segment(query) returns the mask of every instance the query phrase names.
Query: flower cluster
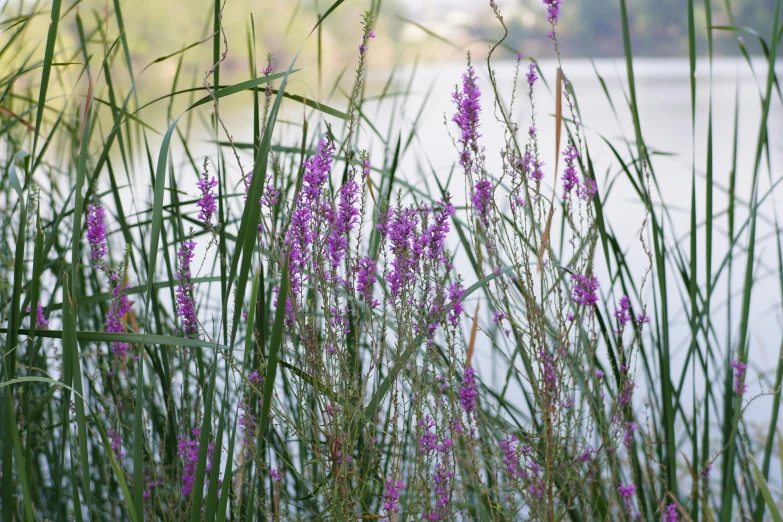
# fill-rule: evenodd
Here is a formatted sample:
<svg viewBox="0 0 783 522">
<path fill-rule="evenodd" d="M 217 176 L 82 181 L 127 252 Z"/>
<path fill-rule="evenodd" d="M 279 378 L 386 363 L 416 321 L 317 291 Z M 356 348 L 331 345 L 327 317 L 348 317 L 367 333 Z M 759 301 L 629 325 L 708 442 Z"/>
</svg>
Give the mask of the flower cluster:
<svg viewBox="0 0 783 522">
<path fill-rule="evenodd" d="M 383 503 L 382 505 L 387 517 L 390 517 L 392 513 L 399 511 L 399 502 L 400 490 L 404 488 L 404 483 L 400 480 L 395 481 L 393 480 L 385 481 L 385 490 L 382 496 Z"/>
<path fill-rule="evenodd" d="M 598 279 L 592 275 L 572 274 L 571 279 L 573 283 L 572 290 L 572 301 L 578 305 L 587 306 L 595 306 L 598 300 L 596 292 L 599 286 Z"/>
<path fill-rule="evenodd" d="M 107 235 L 105 221 L 106 215 L 104 209 L 96 199 L 92 203 L 87 206 L 87 235 L 88 241 L 91 247 L 91 262 L 96 269 L 102 268 L 103 264 L 103 257 L 107 255 L 108 251 L 106 239 Z"/>
<path fill-rule="evenodd" d="M 200 191 L 201 195 L 197 205 L 200 210 L 198 217 L 207 227 L 212 227 L 212 218 L 217 209 L 214 197 L 214 188 L 218 183 L 214 175 L 210 180 L 207 171 L 207 162 L 205 159 L 204 168 L 204 175 L 197 181 L 197 186 Z"/>
<path fill-rule="evenodd" d="M 740 395 L 744 394 L 747 390 L 747 386 L 744 382 L 745 374 L 748 366 L 740 360 L 736 360 L 731 363 L 731 367 L 735 369 L 734 378 L 735 376 L 735 383 L 734 390 L 736 394 Z"/>
<path fill-rule="evenodd" d="M 118 274 L 110 271 L 109 276 L 111 288 L 111 299 L 104 326 L 106 332 L 115 333 L 122 333 L 126 332 L 126 327 L 124 322 L 124 318 L 131 308 L 131 304 L 127 297 L 126 290 L 130 285 Z M 129 349 L 128 343 L 124 342 L 114 342 L 112 345 L 112 351 L 117 360 L 124 361 Z"/>
<path fill-rule="evenodd" d="M 191 267 L 191 263 L 195 255 L 195 249 L 196 243 L 192 240 L 185 240 L 177 254 L 178 260 L 178 270 L 176 277 L 179 282 L 176 289 L 177 311 L 183 325 L 183 332 L 186 337 L 193 338 L 198 337 L 198 319 L 196 315 L 196 306 L 193 294 L 194 290 L 194 285 L 192 281 Z"/>
<path fill-rule="evenodd" d="M 476 407 L 476 398 L 477 394 L 475 376 L 475 369 L 470 366 L 465 368 L 463 375 L 462 384 L 459 394 L 459 397 L 463 410 L 467 413 L 474 411 Z"/>
<path fill-rule="evenodd" d="M 191 432 L 193 437 L 183 436 L 178 437 L 177 455 L 182 457 L 184 465 L 182 476 L 182 483 L 181 488 L 183 496 L 187 496 L 192 493 L 195 483 L 197 466 L 199 454 L 200 428 L 193 428 Z M 211 471 L 213 460 L 214 443 L 210 442 L 208 445 L 208 449 L 206 465 L 206 475 L 208 478 Z"/>
</svg>

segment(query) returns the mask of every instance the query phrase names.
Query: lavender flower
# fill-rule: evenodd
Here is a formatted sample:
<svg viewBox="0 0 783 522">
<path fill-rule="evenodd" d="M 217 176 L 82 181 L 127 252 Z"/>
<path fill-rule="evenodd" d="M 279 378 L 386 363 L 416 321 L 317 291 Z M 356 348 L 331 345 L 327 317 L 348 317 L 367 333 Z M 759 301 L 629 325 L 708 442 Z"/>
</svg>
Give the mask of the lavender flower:
<svg viewBox="0 0 783 522">
<path fill-rule="evenodd" d="M 399 296 L 405 287 L 414 281 L 416 258 L 413 248 L 416 237 L 415 231 L 419 221 L 414 208 L 404 208 L 394 212 L 391 208 L 376 227 L 382 235 L 390 240 L 390 249 L 395 257 L 391 264 L 391 270 L 387 273 L 386 280 L 389 284 L 390 301 Z"/>
<path fill-rule="evenodd" d="M 622 484 L 618 487 L 618 491 L 620 495 L 626 498 L 629 498 L 634 495 L 636 490 L 636 486 L 632 483 Z"/>
<path fill-rule="evenodd" d="M 535 62 L 531 62 L 528 67 L 528 71 L 526 74 L 527 81 L 531 89 L 538 78 L 537 71 L 537 65 Z M 531 127 L 532 131 L 531 130 L 531 135 L 535 134 L 535 129 Z"/>
<path fill-rule="evenodd" d="M 105 211 L 96 198 L 87 208 L 87 235 L 88 241 L 91 247 L 91 261 L 96 269 L 102 268 L 103 264 L 103 258 L 108 252 L 106 238 L 107 236 L 105 224 Z"/>
<path fill-rule="evenodd" d="M 469 61 L 467 72 L 462 75 L 463 82 L 462 91 L 456 90 L 453 94 L 453 100 L 457 107 L 457 112 L 452 119 L 459 126 L 461 133 L 459 140 L 462 146 L 459 163 L 465 169 L 466 175 L 476 171 L 476 155 L 480 154 L 478 139 L 480 135 L 478 131 L 480 110 L 481 112 L 480 97 L 481 93 L 476 83 L 476 78 L 474 70 Z"/>
<path fill-rule="evenodd" d="M 475 370 L 472 366 L 467 366 L 464 371 L 463 375 L 462 384 L 459 394 L 459 399 L 464 411 L 467 413 L 474 411 L 476 407 L 476 402 L 475 400 L 477 395 L 475 377 Z"/>
<path fill-rule="evenodd" d="M 619 327 L 619 331 L 621 331 L 631 319 L 631 315 L 629 312 L 631 308 L 631 304 L 629 298 L 626 296 L 622 296 L 619 302 L 618 306 L 615 310 L 614 315 L 618 322 Z"/>
<path fill-rule="evenodd" d="M 206 168 L 207 164 L 206 159 L 204 165 L 205 169 L 203 178 L 198 179 L 197 186 L 202 195 L 196 205 L 200 208 L 198 219 L 211 228 L 212 226 L 212 218 L 217 209 L 216 206 L 213 189 L 218 183 L 214 175 L 210 181 Z"/>
<path fill-rule="evenodd" d="M 194 285 L 191 280 L 192 275 L 190 265 L 195 255 L 194 251 L 196 244 L 194 240 L 185 240 L 177 254 L 179 262 L 176 276 L 179 282 L 176 291 L 177 311 L 183 324 L 183 330 L 186 337 L 193 338 L 198 336 L 198 321 L 196 313 L 196 307 L 193 293 L 194 289 Z"/>
<path fill-rule="evenodd" d="M 183 457 L 184 465 L 181 488 L 183 496 L 190 495 L 194 488 L 196 476 L 196 471 L 199 453 L 200 428 L 192 428 L 192 438 L 187 436 L 179 436 L 177 455 Z M 214 443 L 210 442 L 208 445 L 208 450 L 206 466 L 206 476 L 208 477 L 211 471 L 213 460 Z"/>
<path fill-rule="evenodd" d="M 662 518 L 662 522 L 678 522 L 679 520 L 678 516 L 678 512 L 676 504 L 669 504 Z"/>
<path fill-rule="evenodd" d="M 404 483 L 400 480 L 395 481 L 390 480 L 385 483 L 385 490 L 382 496 L 383 503 L 382 507 L 386 512 L 386 516 L 389 517 L 395 512 L 399 511 L 399 504 L 398 502 L 400 494 L 400 490 L 404 488 Z"/>
<path fill-rule="evenodd" d="M 120 434 L 111 430 L 107 430 L 107 435 L 110 440 L 112 449 L 115 454 L 118 458 L 122 458 L 125 455 L 121 448 L 121 438 Z"/>
<path fill-rule="evenodd" d="M 547 6 L 548 18 L 547 18 L 551 25 L 557 25 L 560 12 L 560 6 L 563 0 L 543 0 L 543 3 Z"/>
<path fill-rule="evenodd" d="M 472 200 L 475 209 L 478 214 L 480 222 L 484 228 L 488 228 L 490 223 L 489 218 L 489 214 L 491 207 L 493 192 L 493 184 L 487 179 L 481 179 L 475 185 Z"/>
<path fill-rule="evenodd" d="M 364 256 L 359 262 L 358 266 L 354 268 L 357 273 L 356 289 L 363 297 L 370 308 L 374 308 L 379 305 L 378 300 L 373 297 L 372 292 L 373 285 L 376 281 L 376 263 L 368 256 Z"/>
<path fill-rule="evenodd" d="M 597 299 L 596 291 L 599 285 L 597 278 L 592 275 L 572 274 L 571 279 L 573 283 L 572 292 L 572 301 L 583 306 L 595 306 Z"/>
<path fill-rule="evenodd" d="M 35 325 L 36 329 L 48 329 L 49 324 L 45 317 L 42 305 L 40 301 L 37 303 Z M 29 313 L 32 310 L 29 304 L 24 310 Z"/>
<path fill-rule="evenodd" d="M 506 467 L 506 474 L 511 481 L 524 476 L 524 474 L 519 465 L 519 460 L 517 454 L 517 448 L 515 445 L 517 438 L 513 435 L 509 438 L 507 438 L 499 443 L 503 453 L 503 461 Z"/>
<path fill-rule="evenodd" d="M 448 293 L 449 305 L 448 319 L 452 326 L 458 326 L 463 309 L 461 298 L 465 291 L 460 283 L 457 282 L 452 284 L 449 288 Z"/>
<path fill-rule="evenodd" d="M 748 367 L 746 364 L 739 360 L 736 360 L 731 363 L 731 367 L 735 369 L 735 385 L 734 390 L 736 394 L 740 395 L 744 394 L 747 390 L 747 386 L 744 382 L 745 373 Z"/>
<path fill-rule="evenodd" d="M 563 200 L 567 199 L 573 189 L 576 188 L 579 190 L 579 180 L 576 169 L 575 160 L 580 154 L 574 144 L 569 140 L 566 150 L 562 153 L 565 162 L 566 168 L 563 174 L 563 187 L 564 191 L 563 196 Z"/>
<path fill-rule="evenodd" d="M 338 267 L 348 247 L 348 236 L 355 225 L 358 221 L 359 210 L 355 206 L 358 198 L 359 186 L 355 181 L 351 180 L 340 188 L 339 206 L 337 214 L 332 224 L 331 232 L 327 240 L 328 249 L 327 256 L 333 267 Z"/>
<path fill-rule="evenodd" d="M 125 291 L 130 285 L 123 280 L 118 273 L 111 272 L 109 275 L 111 287 L 111 293 L 112 297 L 110 303 L 104 326 L 106 332 L 113 333 L 122 333 L 126 332 L 126 328 L 122 318 L 131 310 L 131 304 L 128 299 Z M 129 349 L 128 343 L 122 342 L 114 342 L 112 345 L 112 350 L 116 359 L 124 361 Z"/>
<path fill-rule="evenodd" d="M 282 473 L 280 470 L 276 469 L 272 469 L 271 471 L 270 469 L 270 476 L 275 482 L 280 483 L 282 480 Z"/>
</svg>

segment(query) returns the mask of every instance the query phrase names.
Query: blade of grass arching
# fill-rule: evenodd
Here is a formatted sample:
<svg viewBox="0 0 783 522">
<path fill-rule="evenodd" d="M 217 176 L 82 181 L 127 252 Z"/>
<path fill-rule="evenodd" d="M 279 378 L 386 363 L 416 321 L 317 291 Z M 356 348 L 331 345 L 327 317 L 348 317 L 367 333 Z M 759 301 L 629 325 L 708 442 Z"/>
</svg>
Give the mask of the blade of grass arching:
<svg viewBox="0 0 783 522">
<path fill-rule="evenodd" d="M 145 487 L 143 454 L 144 444 L 144 428 L 143 415 L 144 393 L 144 364 L 143 347 L 142 353 L 138 360 L 136 371 L 136 389 L 134 423 L 133 462 L 133 502 L 136 513 L 144 513 L 144 491 Z"/>
<path fill-rule="evenodd" d="M 178 346 L 200 348 L 218 348 L 222 350 L 227 350 L 228 346 L 206 341 L 162 335 L 139 333 L 116 333 L 85 331 L 76 331 L 75 335 L 79 341 L 104 343 L 123 342 L 131 344 L 146 344 L 166 346 Z M 36 330 L 36 336 L 62 340 L 68 333 L 63 330 L 50 330 Z M 21 335 L 30 335 L 30 330 L 22 328 L 17 331 Z M 8 328 L 0 328 L 0 333 L 8 333 Z M 66 303 L 62 306 L 64 311 L 67 307 L 67 296 Z"/>
<path fill-rule="evenodd" d="M 39 93 L 35 130 L 33 138 L 33 145 L 31 155 L 34 159 L 41 126 L 50 76 L 59 23 L 62 0 L 52 0 L 51 19 L 48 32 Z"/>
<path fill-rule="evenodd" d="M 767 124 L 770 110 L 775 63 L 780 34 L 777 28 L 780 20 L 781 0 L 776 0 L 772 26 L 772 32 L 766 84 L 755 154 L 753 176 L 751 186 L 750 209 L 750 224 L 740 324 L 738 349 L 740 353 L 738 359 L 747 365 L 748 355 L 747 350 L 749 339 L 749 322 L 754 263 L 756 262 L 755 254 L 758 194 L 758 176 L 761 165 L 763 151 L 767 136 Z M 721 522 L 729 522 L 733 514 L 732 508 L 735 491 L 734 462 L 736 455 L 735 439 L 737 430 L 731 429 L 727 443 L 727 454 L 724 469 L 725 473 L 721 507 Z M 741 412 L 741 397 L 726 396 L 724 400 L 731 401 L 732 407 L 732 427 L 738 423 Z"/>
<path fill-rule="evenodd" d="M 748 457 L 752 466 L 753 475 L 759 489 L 759 495 L 763 497 L 763 499 L 770 511 L 770 515 L 773 521 L 778 522 L 783 522 L 783 517 L 777 507 L 767 484 L 752 454 L 748 453 Z"/>
<path fill-rule="evenodd" d="M 204 411 L 202 423 L 200 431 L 199 446 L 195 480 L 192 493 L 191 514 L 191 522 L 200 522 L 202 513 L 201 509 L 203 494 L 208 453 L 208 448 L 211 429 L 212 411 L 214 396 L 215 384 L 217 369 L 217 352 L 215 352 L 215 356 L 210 373 L 208 386 L 206 392 L 203 397 Z M 220 446 L 218 441 L 218 452 Z"/>
</svg>

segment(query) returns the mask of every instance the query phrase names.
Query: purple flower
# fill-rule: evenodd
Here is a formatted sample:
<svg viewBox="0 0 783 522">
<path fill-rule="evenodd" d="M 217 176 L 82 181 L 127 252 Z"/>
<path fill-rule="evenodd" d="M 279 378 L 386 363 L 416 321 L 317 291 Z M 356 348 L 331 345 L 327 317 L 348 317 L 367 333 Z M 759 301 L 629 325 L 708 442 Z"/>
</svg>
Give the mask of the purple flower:
<svg viewBox="0 0 783 522">
<path fill-rule="evenodd" d="M 359 186 L 355 181 L 351 180 L 341 187 L 340 191 L 338 212 L 332 224 L 331 232 L 327 240 L 328 247 L 327 256 L 333 267 L 338 267 L 348 247 L 348 236 L 355 225 L 358 221 L 359 210 L 355 206 L 358 198 Z"/>
<path fill-rule="evenodd" d="M 622 296 L 619 302 L 618 306 L 615 310 L 614 315 L 618 322 L 619 327 L 619 331 L 621 331 L 631 319 L 631 315 L 629 312 L 631 308 L 631 304 L 629 298 L 626 296 Z"/>
<path fill-rule="evenodd" d="M 465 169 L 466 175 L 475 172 L 477 159 L 475 156 L 480 154 L 478 139 L 480 135 L 478 131 L 480 110 L 481 112 L 480 97 L 481 93 L 476 83 L 476 78 L 474 70 L 469 64 L 467 72 L 462 75 L 463 82 L 462 91 L 456 90 L 453 94 L 453 100 L 457 107 L 457 111 L 452 120 L 459 126 L 461 133 L 459 140 L 462 146 L 459 163 Z"/>
<path fill-rule="evenodd" d="M 434 420 L 430 417 L 426 417 L 426 419 L 420 419 L 418 422 L 420 429 L 424 430 L 424 432 L 419 439 L 419 454 L 428 454 L 436 448 L 437 444 L 437 435 L 429 430 L 434 427 Z"/>
<path fill-rule="evenodd" d="M 537 71 L 537 65 L 535 62 L 531 62 L 528 67 L 528 73 L 527 71 L 526 76 L 529 85 L 531 89 L 538 78 Z M 532 131 L 531 134 L 535 134 Z"/>
<path fill-rule="evenodd" d="M 476 397 L 477 395 L 475 377 L 475 370 L 472 366 L 467 366 L 464 371 L 461 388 L 459 394 L 460 402 L 464 411 L 469 413 L 475 410 L 476 406 Z"/>
<path fill-rule="evenodd" d="M 376 262 L 368 256 L 364 256 L 359 262 L 359 264 L 353 269 L 357 272 L 356 289 L 364 298 L 365 302 L 372 308 L 378 306 L 379 302 L 373 297 L 372 292 L 373 286 L 376 281 Z"/>
<path fill-rule="evenodd" d="M 334 145 L 327 135 L 319 141 L 317 154 L 307 159 L 304 164 L 304 171 L 301 190 L 296 200 L 290 223 L 283 242 L 289 247 L 289 276 L 290 290 L 295 299 L 301 295 L 302 285 L 305 281 L 305 274 L 311 255 L 311 247 L 317 236 L 317 220 L 322 219 L 325 214 L 323 210 L 324 205 L 321 199 L 323 185 L 328 178 L 332 167 L 332 156 L 334 152 Z M 284 295 L 286 310 L 286 325 L 291 326 L 295 320 L 293 303 Z M 275 306 L 279 305 L 275 300 Z"/>
<path fill-rule="evenodd" d="M 572 292 L 572 301 L 583 306 L 595 306 L 597 299 L 596 290 L 598 289 L 599 285 L 597 278 L 592 275 L 572 274 L 571 279 L 573 283 Z"/>
<path fill-rule="evenodd" d="M 493 184 L 487 179 L 481 179 L 475 185 L 472 197 L 472 202 L 477 213 L 478 213 L 480 222 L 485 228 L 489 228 L 489 214 L 493 197 Z"/>
<path fill-rule="evenodd" d="M 736 360 L 731 363 L 731 367 L 735 369 L 735 385 L 734 390 L 736 394 L 740 395 L 744 394 L 747 390 L 747 386 L 744 382 L 745 373 L 748 367 L 746 364 L 739 360 Z"/>
<path fill-rule="evenodd" d="M 182 492 L 183 496 L 190 495 L 195 485 L 197 462 L 198 464 L 200 431 L 200 428 L 192 428 L 192 438 L 187 436 L 179 436 L 177 455 L 183 457 L 184 465 L 182 476 Z M 214 443 L 210 442 L 208 445 L 206 468 L 207 481 L 212 467 L 213 459 Z"/>
<path fill-rule="evenodd" d="M 385 483 L 385 490 L 382 496 L 383 504 L 383 508 L 386 512 L 386 516 L 389 517 L 400 509 L 398 502 L 400 494 L 400 490 L 404 488 L 404 483 L 400 480 L 395 481 L 390 480 Z"/>
<path fill-rule="evenodd" d="M 644 312 L 639 314 L 638 315 L 636 319 L 637 324 L 641 327 L 642 325 L 650 322 L 650 319 L 648 315 Z"/>
<path fill-rule="evenodd" d="M 636 424 L 632 422 L 626 422 L 626 428 L 624 432 L 623 439 L 623 444 L 627 447 L 625 448 L 630 448 L 631 444 L 633 441 L 633 434 L 637 428 Z"/>
<path fill-rule="evenodd" d="M 87 210 L 87 235 L 88 241 L 91 247 L 91 261 L 94 267 L 98 269 L 102 268 L 103 262 L 103 258 L 108 252 L 106 240 L 107 235 L 105 224 L 105 211 L 96 198 L 93 203 L 88 205 Z"/>
<path fill-rule="evenodd" d="M 439 208 L 434 214 L 432 224 L 423 229 L 420 236 L 417 240 L 414 248 L 423 253 L 427 258 L 444 264 L 448 270 L 451 266 L 445 248 L 445 238 L 450 229 L 448 219 L 456 212 L 454 206 L 446 199 L 438 202 Z"/>
<path fill-rule="evenodd" d="M 282 480 L 282 473 L 280 470 L 276 469 L 272 469 L 271 471 L 270 469 L 270 476 L 275 482 L 280 483 Z"/>
<path fill-rule="evenodd" d="M 596 377 L 599 381 L 600 380 L 604 377 L 604 373 L 602 370 L 598 369 L 596 369 L 595 372 Z"/>
<path fill-rule="evenodd" d="M 37 304 L 35 324 L 36 329 L 48 329 L 49 324 L 45 317 L 42 305 L 40 301 Z M 29 304 L 24 310 L 29 313 L 32 310 Z"/>
<path fill-rule="evenodd" d="M 579 155 L 579 152 L 573 143 L 569 141 L 567 148 L 562 154 L 563 155 L 566 167 L 562 177 L 563 181 L 563 187 L 564 191 L 563 196 L 563 200 L 567 199 L 573 189 L 576 188 L 579 193 L 579 180 L 576 169 L 575 160 Z"/>
<path fill-rule="evenodd" d="M 118 458 L 122 458 L 125 454 L 122 452 L 121 445 L 121 438 L 120 434 L 111 430 L 107 430 L 107 435 L 110 440 L 111 444 L 111 448 Z"/>
<path fill-rule="evenodd" d="M 126 332 L 126 328 L 122 318 L 131 310 L 131 304 L 128 299 L 125 291 L 130 285 L 123 280 L 117 273 L 111 272 L 109 275 L 111 287 L 111 299 L 104 326 L 106 332 L 113 333 L 122 333 Z M 114 342 L 111 347 L 115 357 L 122 362 L 125 358 L 129 348 L 128 343 L 122 342 Z"/>
<path fill-rule="evenodd" d="M 509 438 L 507 438 L 499 443 L 503 453 L 503 461 L 506 467 L 506 475 L 512 480 L 523 477 L 524 473 L 520 468 L 517 453 L 517 448 L 515 445 L 517 438 L 513 435 Z"/>
<path fill-rule="evenodd" d="M 679 520 L 678 516 L 678 512 L 676 504 L 669 504 L 662 518 L 662 522 L 678 522 Z"/>
<path fill-rule="evenodd" d="M 632 483 L 627 484 L 622 484 L 618 487 L 618 491 L 620 495 L 626 498 L 633 496 L 636 490 L 636 486 Z"/>
<path fill-rule="evenodd" d="M 244 433 L 245 456 L 249 456 L 254 445 L 257 422 L 257 418 L 253 413 L 251 407 L 246 402 L 240 401 L 239 404 L 240 413 L 238 423 L 241 429 Z"/>
<path fill-rule="evenodd" d="M 548 18 L 547 18 L 551 25 L 557 25 L 560 12 L 560 6 L 563 0 L 543 0 L 543 3 L 547 6 Z"/>
<path fill-rule="evenodd" d="M 198 179 L 197 186 L 201 193 L 201 196 L 197 204 L 200 209 L 198 219 L 205 223 L 208 227 L 212 227 L 212 218 L 217 209 L 214 197 L 213 189 L 218 183 L 214 175 L 210 181 L 205 168 L 204 177 Z"/>
<path fill-rule="evenodd" d="M 448 319 L 452 326 L 458 326 L 463 309 L 461 298 L 465 291 L 460 283 L 458 282 L 453 284 L 449 287 L 448 294 L 448 298 L 450 303 L 448 315 Z"/>
<path fill-rule="evenodd" d="M 194 289 L 194 285 L 191 280 L 192 275 L 190 265 L 195 255 L 194 251 L 196 244 L 194 240 L 185 240 L 177 254 L 179 262 L 176 277 L 179 282 L 176 291 L 177 311 L 179 316 L 183 323 L 183 330 L 186 337 L 193 338 L 198 337 L 198 321 L 193 293 Z"/>
<path fill-rule="evenodd" d="M 395 257 L 391 264 L 391 268 L 386 276 L 386 280 L 389 284 L 390 300 L 394 301 L 409 284 L 414 282 L 416 261 L 418 256 L 413 247 L 416 242 L 416 228 L 419 222 L 416 209 L 404 208 L 396 211 L 389 209 L 386 215 L 382 216 L 377 228 L 381 233 L 383 237 L 387 237 L 390 243 L 390 249 Z"/>
</svg>

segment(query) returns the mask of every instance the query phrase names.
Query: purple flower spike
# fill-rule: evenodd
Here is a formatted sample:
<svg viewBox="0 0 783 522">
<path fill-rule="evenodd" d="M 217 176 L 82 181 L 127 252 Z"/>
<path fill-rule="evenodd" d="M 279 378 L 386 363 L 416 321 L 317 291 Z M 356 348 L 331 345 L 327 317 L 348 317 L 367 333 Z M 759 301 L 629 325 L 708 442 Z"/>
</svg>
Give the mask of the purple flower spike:
<svg viewBox="0 0 783 522">
<path fill-rule="evenodd" d="M 464 411 L 469 413 L 475 410 L 476 406 L 476 397 L 477 395 L 475 377 L 475 369 L 469 365 L 464 371 L 462 385 L 459 394 L 459 398 Z"/>
<path fill-rule="evenodd" d="M 615 310 L 614 314 L 616 319 L 617 319 L 619 328 L 618 332 L 622 331 L 622 330 L 631 319 L 631 314 L 629 313 L 631 308 L 631 304 L 629 298 L 626 296 L 622 296 L 619 302 L 618 306 Z"/>
<path fill-rule="evenodd" d="M 400 490 L 404 488 L 404 483 L 400 480 L 395 481 L 390 480 L 385 483 L 385 490 L 382 496 L 383 504 L 383 508 L 386 512 L 386 516 L 390 517 L 392 513 L 399 511 L 399 504 L 398 502 L 400 494 Z"/>
<path fill-rule="evenodd" d="M 662 522 L 679 522 L 678 513 L 676 504 L 669 504 L 662 518 Z"/>
<path fill-rule="evenodd" d="M 597 299 L 596 290 L 598 289 L 599 285 L 597 278 L 591 275 L 574 274 L 570 276 L 573 282 L 572 293 L 572 301 L 583 306 L 595 306 Z"/>
<path fill-rule="evenodd" d="M 103 264 L 103 257 L 108 254 L 106 239 L 107 235 L 106 231 L 105 222 L 106 217 L 104 208 L 99 203 L 96 198 L 93 203 L 89 204 L 87 208 L 87 237 L 91 247 L 91 261 L 96 269 L 102 268 Z"/>
<path fill-rule="evenodd" d="M 480 153 L 478 142 L 479 117 L 481 109 L 480 100 L 480 91 L 477 85 L 474 69 L 469 65 L 467 72 L 463 74 L 463 82 L 462 91 L 455 91 L 452 97 L 454 102 L 457 106 L 457 112 L 452 119 L 459 126 L 461 133 L 459 141 L 462 146 L 459 163 L 465 169 L 466 175 L 475 172 L 478 159 L 474 156 Z"/>
<path fill-rule="evenodd" d="M 111 293 L 112 297 L 104 326 L 106 332 L 113 333 L 122 333 L 126 332 L 126 328 L 123 319 L 126 314 L 131 310 L 131 304 L 126 295 L 125 291 L 130 285 L 123 280 L 118 273 L 111 272 L 109 275 L 111 287 Z M 112 345 L 112 351 L 117 360 L 124 361 L 129 349 L 128 343 L 122 342 L 114 342 Z"/>
<path fill-rule="evenodd" d="M 528 67 L 528 73 L 527 71 L 526 76 L 529 85 L 531 89 L 538 78 L 537 71 L 537 65 L 535 62 L 531 62 Z"/>
<path fill-rule="evenodd" d="M 744 394 L 747 390 L 747 385 L 743 382 L 748 365 L 739 360 L 736 360 L 731 363 L 731 367 L 735 369 L 735 386 L 734 391 L 739 395 Z"/>
<path fill-rule="evenodd" d="M 194 289 L 194 285 L 191 280 L 192 275 L 190 265 L 195 255 L 194 250 L 196 245 L 195 241 L 189 240 L 183 241 L 181 249 L 177 253 L 179 264 L 178 271 L 176 275 L 179 282 L 176 290 L 177 310 L 180 317 L 183 323 L 183 330 L 186 337 L 193 338 L 198 337 L 198 320 L 196 314 L 196 308 L 193 293 Z"/>
<path fill-rule="evenodd" d="M 212 218 L 217 209 L 214 197 L 214 193 L 212 189 L 216 186 L 218 182 L 214 176 L 210 180 L 206 171 L 205 170 L 204 177 L 199 179 L 197 186 L 201 193 L 201 197 L 197 204 L 200 209 L 198 219 L 205 223 L 208 227 L 212 228 Z"/>
<path fill-rule="evenodd" d="M 36 312 L 35 327 L 38 329 L 48 329 L 49 324 L 44 315 L 43 307 L 41 303 L 42 302 L 38 302 Z M 31 309 L 29 304 L 24 310 L 29 313 Z"/>
</svg>

